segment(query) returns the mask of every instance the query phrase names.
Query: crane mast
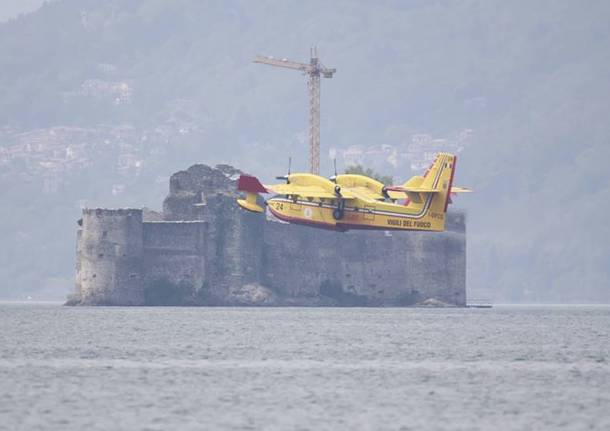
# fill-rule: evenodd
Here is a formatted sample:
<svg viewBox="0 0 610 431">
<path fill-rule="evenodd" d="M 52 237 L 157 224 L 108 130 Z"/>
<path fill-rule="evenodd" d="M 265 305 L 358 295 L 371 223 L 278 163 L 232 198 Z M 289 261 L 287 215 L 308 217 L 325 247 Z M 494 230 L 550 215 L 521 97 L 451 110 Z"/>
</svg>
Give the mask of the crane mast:
<svg viewBox="0 0 610 431">
<path fill-rule="evenodd" d="M 324 67 L 319 60 L 316 49 L 314 46 L 311 50 L 310 64 L 295 62 L 284 58 L 282 59 L 258 55 L 255 58 L 254 62 L 301 71 L 308 75 L 309 109 L 309 152 L 310 172 L 319 176 L 320 166 L 320 76 L 327 78 L 332 78 L 337 69 Z"/>
</svg>

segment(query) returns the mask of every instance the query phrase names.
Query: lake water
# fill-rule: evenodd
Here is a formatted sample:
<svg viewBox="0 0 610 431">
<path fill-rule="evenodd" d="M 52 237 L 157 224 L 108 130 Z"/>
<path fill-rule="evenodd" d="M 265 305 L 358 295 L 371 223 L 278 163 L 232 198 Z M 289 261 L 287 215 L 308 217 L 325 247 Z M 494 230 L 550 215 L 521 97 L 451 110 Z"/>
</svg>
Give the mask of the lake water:
<svg viewBox="0 0 610 431">
<path fill-rule="evenodd" d="M 324 430 L 483 430 L 610 429 L 610 307 L 498 307 L 490 309 L 186 308 L 73 308 L 47 304 L 0 304 L 0 430 L 211 430 L 215 429 Z"/>
</svg>

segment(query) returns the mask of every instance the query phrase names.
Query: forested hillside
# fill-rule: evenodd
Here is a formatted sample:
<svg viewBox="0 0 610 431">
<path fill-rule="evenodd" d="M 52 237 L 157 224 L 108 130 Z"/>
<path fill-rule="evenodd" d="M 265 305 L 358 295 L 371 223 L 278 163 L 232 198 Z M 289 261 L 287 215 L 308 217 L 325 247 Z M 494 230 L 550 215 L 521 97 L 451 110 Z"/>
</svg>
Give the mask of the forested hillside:
<svg viewBox="0 0 610 431">
<path fill-rule="evenodd" d="M 323 64 L 338 68 L 334 78 L 322 81 L 322 169 L 331 174 L 330 149 L 388 147 L 400 153 L 419 134 L 450 140 L 468 130 L 468 139 L 459 155 L 456 184 L 472 187 L 477 193 L 459 197 L 456 204 L 469 212 L 469 288 L 473 296 L 489 298 L 499 302 L 610 302 L 610 182 L 609 178 L 610 4 L 604 1 L 514 1 L 259 1 L 133 0 L 129 1 L 57 0 L 35 12 L 0 25 L 0 236 L 0 298 L 61 297 L 72 288 L 75 222 L 83 205 L 158 207 L 167 190 L 167 176 L 194 163 L 228 163 L 267 179 L 284 172 L 289 155 L 298 169 L 306 169 L 307 109 L 306 78 L 298 73 L 250 63 L 257 53 L 307 62 L 310 44 L 317 45 Z M 412 174 L 409 162 L 401 159 L 387 169 L 397 182 Z"/>
</svg>

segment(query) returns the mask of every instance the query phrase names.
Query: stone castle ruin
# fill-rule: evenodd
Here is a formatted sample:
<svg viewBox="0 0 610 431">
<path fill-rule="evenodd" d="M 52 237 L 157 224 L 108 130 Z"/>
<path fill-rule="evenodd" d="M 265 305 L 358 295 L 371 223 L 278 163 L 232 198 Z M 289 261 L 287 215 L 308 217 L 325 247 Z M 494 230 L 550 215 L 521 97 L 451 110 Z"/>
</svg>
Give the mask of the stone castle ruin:
<svg viewBox="0 0 610 431">
<path fill-rule="evenodd" d="M 419 304 L 444 304 L 464 306 L 466 302 L 466 248 L 465 215 L 456 211 L 448 213 L 446 231 L 442 233 L 365 231 L 336 232 L 288 224 L 241 210 L 236 204 L 236 181 L 241 171 L 226 165 L 211 167 L 199 164 L 171 176 L 169 194 L 164 201 L 162 214 L 139 209 L 84 209 L 77 233 L 76 268 L 76 292 L 67 303 L 85 305 L 283 305 L 306 306 L 405 306 Z"/>
</svg>

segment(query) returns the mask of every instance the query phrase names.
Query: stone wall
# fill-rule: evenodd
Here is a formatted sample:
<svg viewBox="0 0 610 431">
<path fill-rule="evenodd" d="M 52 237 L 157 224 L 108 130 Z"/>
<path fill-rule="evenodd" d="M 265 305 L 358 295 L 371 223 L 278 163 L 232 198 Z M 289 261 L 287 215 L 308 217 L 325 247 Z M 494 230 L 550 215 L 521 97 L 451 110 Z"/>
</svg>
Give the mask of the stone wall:
<svg viewBox="0 0 610 431">
<path fill-rule="evenodd" d="M 263 226 L 264 218 L 242 210 L 236 205 L 234 196 L 220 195 L 215 195 L 208 198 L 204 213 L 204 218 L 209 227 L 206 254 L 206 259 L 208 263 L 207 284 L 213 287 L 215 297 L 219 299 L 227 297 L 233 288 L 247 284 L 258 283 L 262 267 L 261 250 L 263 235 Z"/>
<path fill-rule="evenodd" d="M 409 305 L 432 298 L 451 304 L 465 305 L 465 245 L 464 214 L 452 213 L 448 215 L 450 231 L 439 233 L 417 232 L 350 231 L 344 233 L 321 230 L 275 222 L 267 222 L 264 227 L 263 270 L 262 284 L 285 296 L 288 302 L 310 303 L 329 302 L 339 305 L 343 302 L 356 305 L 384 305 L 388 306 Z"/>
<path fill-rule="evenodd" d="M 204 283 L 206 274 L 206 261 L 205 256 L 206 246 L 207 226 L 205 222 L 197 221 L 185 221 L 183 222 L 144 222 L 143 227 L 143 263 L 144 285 L 149 286 L 155 283 L 166 282 L 176 285 L 183 284 L 199 289 Z"/>
</svg>

